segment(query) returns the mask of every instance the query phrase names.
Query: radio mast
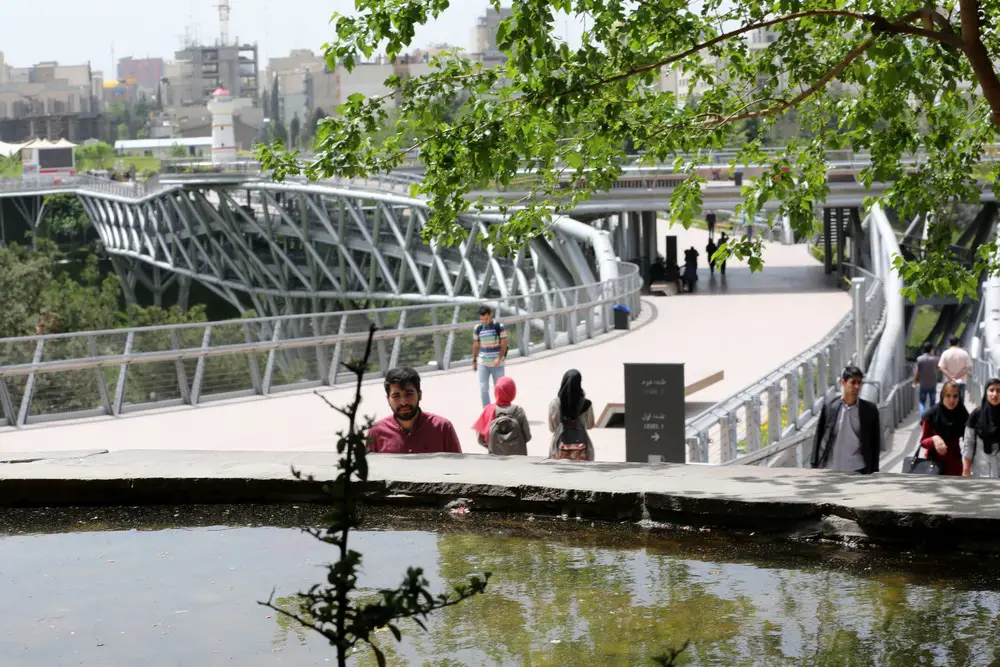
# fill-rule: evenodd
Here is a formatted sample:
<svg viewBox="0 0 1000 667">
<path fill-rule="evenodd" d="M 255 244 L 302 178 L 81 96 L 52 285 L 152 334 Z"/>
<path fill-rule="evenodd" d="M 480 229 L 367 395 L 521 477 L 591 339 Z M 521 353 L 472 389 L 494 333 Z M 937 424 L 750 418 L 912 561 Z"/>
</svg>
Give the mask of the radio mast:
<svg viewBox="0 0 1000 667">
<path fill-rule="evenodd" d="M 221 46 L 226 46 L 229 42 L 229 19 L 231 7 L 229 0 L 218 0 L 217 8 L 219 13 Z"/>
</svg>

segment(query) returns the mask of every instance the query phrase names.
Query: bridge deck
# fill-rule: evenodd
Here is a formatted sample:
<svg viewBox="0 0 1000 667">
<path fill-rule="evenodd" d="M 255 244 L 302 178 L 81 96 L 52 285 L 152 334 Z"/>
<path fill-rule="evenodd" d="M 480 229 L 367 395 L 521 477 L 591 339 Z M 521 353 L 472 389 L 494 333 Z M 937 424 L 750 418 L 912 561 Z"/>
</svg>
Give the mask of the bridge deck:
<svg viewBox="0 0 1000 667">
<path fill-rule="evenodd" d="M 534 434 L 528 454 L 546 455 L 550 439 L 546 422 L 548 404 L 555 394 L 564 370 L 575 367 L 582 372 L 585 388 L 598 409 L 623 395 L 622 362 L 684 362 L 692 380 L 723 369 L 726 379 L 688 397 L 691 413 L 726 397 L 820 340 L 851 307 L 847 292 L 830 288 L 820 266 L 803 246 L 767 245 L 764 273 L 751 275 L 746 265 L 730 262 L 725 282 L 702 267 L 696 294 L 644 299 L 642 315 L 630 333 L 618 332 L 582 344 L 511 362 L 506 371 L 518 384 L 518 401 L 527 411 Z M 191 449 L 312 451 L 332 448 L 344 420 L 308 391 L 207 403 L 197 408 L 177 407 L 136 413 L 120 418 L 102 418 L 30 426 L 22 429 L 0 428 L 0 451 L 46 451 L 80 449 Z M 480 411 L 479 388 L 470 367 L 427 375 L 423 380 L 424 408 L 452 419 L 466 451 L 481 451 L 470 427 Z M 594 429 L 593 438 L 598 460 L 624 461 L 624 429 Z M 677 233 L 680 251 L 694 244 L 704 265 L 707 233 L 699 230 L 669 230 L 662 220 L 658 232 L 662 253 L 665 233 Z M 378 418 L 389 414 L 380 381 L 364 386 L 364 411 Z M 343 387 L 329 390 L 326 396 L 337 403 L 346 403 L 351 391 Z"/>
</svg>

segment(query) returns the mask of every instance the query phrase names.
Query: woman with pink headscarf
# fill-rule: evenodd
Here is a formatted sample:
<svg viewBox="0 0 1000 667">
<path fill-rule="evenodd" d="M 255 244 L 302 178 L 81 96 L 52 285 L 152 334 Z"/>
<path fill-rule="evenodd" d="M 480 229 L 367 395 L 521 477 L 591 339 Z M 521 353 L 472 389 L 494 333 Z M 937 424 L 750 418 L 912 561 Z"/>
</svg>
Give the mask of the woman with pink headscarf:
<svg viewBox="0 0 1000 667">
<path fill-rule="evenodd" d="M 473 429 L 477 431 L 479 443 L 487 448 L 490 454 L 499 455 L 527 455 L 526 444 L 531 438 L 530 428 L 524 410 L 519 406 L 512 404 L 516 394 L 516 385 L 510 377 L 500 377 L 495 384 L 495 402 L 486 406 L 479 417 L 473 425 Z"/>
</svg>

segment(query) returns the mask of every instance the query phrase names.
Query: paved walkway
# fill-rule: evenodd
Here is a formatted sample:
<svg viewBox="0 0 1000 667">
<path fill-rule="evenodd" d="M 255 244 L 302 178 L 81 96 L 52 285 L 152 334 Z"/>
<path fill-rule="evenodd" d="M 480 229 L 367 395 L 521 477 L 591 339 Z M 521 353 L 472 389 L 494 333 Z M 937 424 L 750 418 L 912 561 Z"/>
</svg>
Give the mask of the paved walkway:
<svg viewBox="0 0 1000 667">
<path fill-rule="evenodd" d="M 581 370 L 584 387 L 598 412 L 607 403 L 624 399 L 622 362 L 684 362 L 689 380 L 722 370 L 726 380 L 688 397 L 691 402 L 710 404 L 734 393 L 820 340 L 851 307 L 848 293 L 828 287 L 821 267 L 808 253 L 806 247 L 773 245 L 766 247 L 764 273 L 752 274 L 742 262 L 730 263 L 725 281 L 701 268 L 698 292 L 679 296 L 644 298 L 642 315 L 632 332 L 616 332 L 586 343 L 510 362 L 506 373 L 518 382 L 518 403 L 526 409 L 534 433 L 528 454 L 544 457 L 548 450 L 547 406 L 556 393 L 563 372 L 571 367 Z M 29 426 L 23 429 L 0 428 L 0 451 L 35 452 L 80 449 L 162 449 L 319 451 L 333 448 L 345 420 L 308 391 L 141 412 L 115 419 L 103 418 Z M 465 451 L 480 452 L 471 425 L 480 412 L 478 385 L 470 367 L 425 375 L 423 407 L 454 421 Z M 624 429 L 608 428 L 592 432 L 598 460 L 624 461 Z M 707 233 L 700 230 L 672 230 L 661 221 L 658 235 L 663 253 L 666 233 L 677 233 L 679 251 L 694 245 L 704 261 Z M 363 410 L 379 419 L 389 414 L 380 381 L 365 384 Z M 336 404 L 347 403 L 351 390 L 337 387 L 325 393 Z"/>
</svg>

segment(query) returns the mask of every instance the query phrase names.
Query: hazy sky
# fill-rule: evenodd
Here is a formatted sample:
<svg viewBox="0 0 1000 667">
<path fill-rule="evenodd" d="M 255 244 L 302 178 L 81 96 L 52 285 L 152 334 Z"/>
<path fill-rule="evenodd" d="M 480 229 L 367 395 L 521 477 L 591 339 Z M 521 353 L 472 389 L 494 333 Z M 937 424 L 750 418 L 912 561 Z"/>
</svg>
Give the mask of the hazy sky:
<svg viewBox="0 0 1000 667">
<path fill-rule="evenodd" d="M 109 79 L 113 74 L 112 46 L 115 59 L 127 56 L 171 58 L 180 47 L 186 30 L 193 25 L 195 36 L 207 43 L 214 42 L 219 33 L 217 0 L 169 0 L 158 2 L 143 0 L 44 0 L 47 19 L 41 20 L 35 3 L 22 0 L 3 0 L 3 20 L 0 24 L 0 48 L 8 65 L 29 66 L 45 60 L 54 60 L 67 65 L 89 62 Z M 352 0 L 229 0 L 232 8 L 229 25 L 230 36 L 245 42 L 258 42 L 262 68 L 269 58 L 285 55 L 293 48 L 309 48 L 317 52 L 333 33 L 328 19 L 333 12 L 350 13 L 354 5 Z M 469 49 L 474 21 L 488 7 L 488 0 L 453 0 L 452 5 L 439 20 L 417 32 L 414 47 L 444 42 Z M 557 32 L 565 33 L 568 25 L 564 22 Z M 568 26 L 569 32 L 579 32 L 574 26 Z"/>
</svg>

